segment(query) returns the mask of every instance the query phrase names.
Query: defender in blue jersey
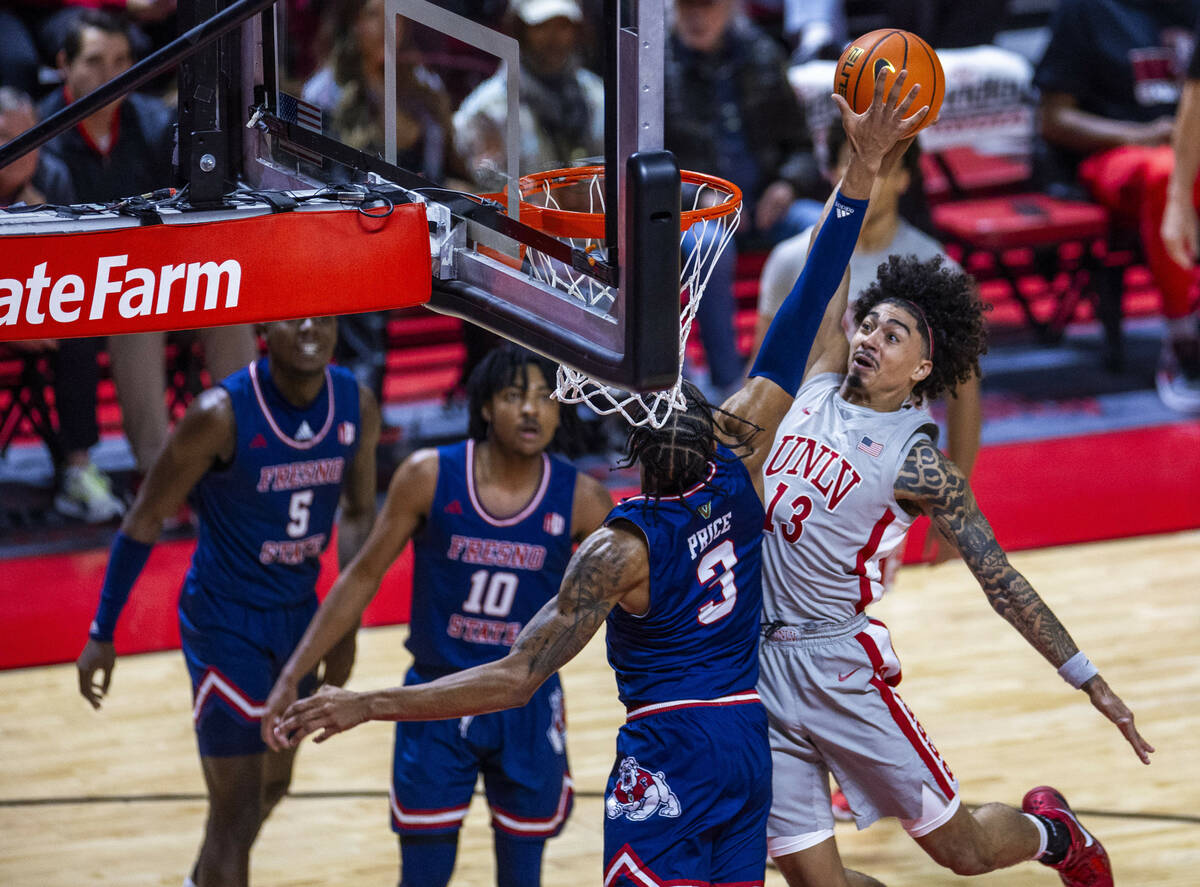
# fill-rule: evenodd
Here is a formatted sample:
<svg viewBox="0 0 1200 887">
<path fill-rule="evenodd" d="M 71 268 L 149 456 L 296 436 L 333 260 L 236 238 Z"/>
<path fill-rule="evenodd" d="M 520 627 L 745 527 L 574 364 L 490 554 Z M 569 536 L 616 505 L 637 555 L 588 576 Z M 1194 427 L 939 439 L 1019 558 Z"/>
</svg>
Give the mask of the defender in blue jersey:
<svg viewBox="0 0 1200 887">
<path fill-rule="evenodd" d="M 881 77 L 872 107 L 859 116 L 839 101 L 853 153 L 841 188 L 832 197 L 805 270 L 772 321 L 749 380 L 721 409 L 708 406 L 694 386 L 684 383 L 685 409 L 672 413 L 662 428 L 634 427 L 627 457 L 640 465 L 643 496 L 621 504 L 575 552 L 558 595 L 525 627 L 507 658 L 429 683 L 361 694 L 327 688 L 290 706 L 275 732 L 291 745 L 315 731 L 317 742 L 369 719 L 401 721 L 471 715 L 523 704 L 547 676 L 572 659 L 607 619 L 609 654 L 628 713 L 606 792 L 604 885 L 762 885 L 765 871 L 767 817 L 771 802 L 767 715 L 754 689 L 761 615 L 760 556 L 764 522 L 762 465 L 780 422 L 790 407 L 825 308 L 838 287 L 857 238 L 875 175 L 896 162 L 926 111 L 904 120 L 916 94 L 899 99 L 904 73 L 884 101 Z"/>
<path fill-rule="evenodd" d="M 356 620 L 377 589 L 384 573 L 411 538 L 415 552 L 409 649 L 414 658 L 405 683 L 416 686 L 505 656 L 525 626 L 556 593 L 576 542 L 598 527 L 612 503 L 602 485 L 547 452 L 560 426 L 559 403 L 550 399 L 554 363 L 513 345 L 489 353 L 469 380 L 471 423 L 469 440 L 414 453 L 396 470 L 380 520 L 360 556 L 337 581 L 271 695 L 262 724 L 265 741 L 274 742 L 273 721 L 297 697 L 298 679 Z M 402 886 L 441 887 L 450 881 L 460 832 L 479 773 L 483 775 L 495 837 L 498 883 L 503 887 L 537 887 L 545 840 L 559 833 L 572 806 L 572 785 L 566 756 L 563 694 L 555 674 L 519 709 L 478 717 L 397 724 L 390 801 L 392 829 L 399 835 Z"/>
<path fill-rule="evenodd" d="M 367 537 L 375 511 L 375 451 L 381 419 L 374 398 L 348 371 L 329 365 L 336 339 L 335 318 L 307 318 L 266 325 L 267 355 L 198 396 L 156 460 L 114 542 L 97 613 L 78 663 L 80 692 L 97 708 L 107 693 L 115 660 L 112 637 L 120 611 L 167 517 L 176 513 L 189 494 L 199 520 L 199 540 L 178 601 L 182 646 L 193 687 L 193 719 L 210 802 L 205 837 L 192 876 L 197 885 L 246 885 L 250 850 L 261 824 L 289 786 L 294 755 L 267 750 L 257 724 L 275 679 L 315 612 L 319 558 L 331 539 L 338 507 L 338 559 L 347 563 Z M 354 657 L 354 637 L 351 631 L 324 657 L 324 681 L 339 684 L 347 679 Z M 306 693 L 317 685 L 312 672 L 303 678 Z"/>
</svg>

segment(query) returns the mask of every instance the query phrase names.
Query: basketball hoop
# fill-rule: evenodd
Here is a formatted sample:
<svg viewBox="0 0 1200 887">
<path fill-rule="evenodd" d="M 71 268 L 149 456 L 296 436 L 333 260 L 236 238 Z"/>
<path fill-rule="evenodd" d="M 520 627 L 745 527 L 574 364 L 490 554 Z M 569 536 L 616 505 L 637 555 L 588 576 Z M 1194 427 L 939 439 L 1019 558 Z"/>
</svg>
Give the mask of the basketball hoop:
<svg viewBox="0 0 1200 887">
<path fill-rule="evenodd" d="M 679 361 L 682 368 L 685 345 L 712 269 L 736 232 L 740 218 L 742 195 L 738 186 L 714 176 L 682 170 L 680 309 Z M 604 166 L 587 166 L 534 173 L 519 179 L 521 221 L 603 260 L 605 256 Z M 560 365 L 554 396 L 563 403 L 585 403 L 600 416 L 619 412 L 630 424 L 662 427 L 673 410 L 686 407 L 681 393 L 682 371 L 671 388 L 643 393 L 623 391 L 604 384 L 569 366 Z M 529 247 L 523 253 L 530 275 L 557 289 L 591 310 L 610 311 L 616 299 L 616 288 Z"/>
</svg>

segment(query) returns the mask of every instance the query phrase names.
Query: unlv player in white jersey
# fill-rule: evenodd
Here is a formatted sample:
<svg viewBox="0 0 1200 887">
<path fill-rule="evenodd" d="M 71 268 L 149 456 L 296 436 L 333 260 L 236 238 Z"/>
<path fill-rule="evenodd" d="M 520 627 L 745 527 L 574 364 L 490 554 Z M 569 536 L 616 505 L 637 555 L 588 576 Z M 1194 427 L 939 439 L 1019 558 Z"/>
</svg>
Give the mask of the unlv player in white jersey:
<svg viewBox="0 0 1200 887">
<path fill-rule="evenodd" d="M 861 829 L 882 816 L 895 816 L 932 859 L 960 874 L 979 874 L 1035 858 L 1055 868 L 1066 885 L 1112 885 L 1111 869 L 1102 846 L 1079 824 L 1059 792 L 1044 786 L 1027 793 L 1021 810 L 994 803 L 969 812 L 960 805 L 957 781 L 894 688 L 901 675 L 885 626 L 863 612 L 882 592 L 880 564 L 918 514 L 925 514 L 957 549 L 980 583 L 991 606 L 1119 728 L 1144 763 L 1153 749 L 1134 728 L 1133 716 L 1022 575 L 1008 563 L 960 470 L 935 446 L 936 428 L 920 404 L 976 374 L 985 339 L 981 305 L 966 275 L 942 267 L 940 261 L 893 257 L 855 305 L 856 329 L 849 344 L 841 328 L 841 297 L 830 302 L 795 401 L 790 402 L 761 470 L 766 511 L 763 557 L 765 622 L 759 690 L 770 714 L 774 799 L 768 830 L 770 853 L 792 887 L 879 884 L 865 875 L 844 870 L 836 848 L 829 799 L 829 774 L 836 776 Z M 755 379 L 725 405 L 730 412 L 743 415 L 745 397 L 775 397 L 779 387 L 755 388 Z"/>
</svg>

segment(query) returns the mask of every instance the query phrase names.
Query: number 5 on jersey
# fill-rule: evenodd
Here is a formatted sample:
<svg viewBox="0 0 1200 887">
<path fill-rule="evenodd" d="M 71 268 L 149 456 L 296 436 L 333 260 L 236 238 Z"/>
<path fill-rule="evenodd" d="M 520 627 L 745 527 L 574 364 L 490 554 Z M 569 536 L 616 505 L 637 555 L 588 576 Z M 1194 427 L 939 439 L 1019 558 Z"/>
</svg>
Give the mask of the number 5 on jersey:
<svg viewBox="0 0 1200 887">
<path fill-rule="evenodd" d="M 290 520 L 286 528 L 289 537 L 298 538 L 304 535 L 308 529 L 310 517 L 310 510 L 314 495 L 312 489 L 296 491 L 292 496 L 289 505 L 288 513 Z"/>
<path fill-rule="evenodd" d="M 697 567 L 697 578 L 700 584 L 705 586 L 715 578 L 720 585 L 721 599 L 710 600 L 698 608 L 698 620 L 701 624 L 709 625 L 723 618 L 732 612 L 736 603 L 737 593 L 733 570 L 738 561 L 732 541 L 727 539 L 706 552 Z"/>
</svg>

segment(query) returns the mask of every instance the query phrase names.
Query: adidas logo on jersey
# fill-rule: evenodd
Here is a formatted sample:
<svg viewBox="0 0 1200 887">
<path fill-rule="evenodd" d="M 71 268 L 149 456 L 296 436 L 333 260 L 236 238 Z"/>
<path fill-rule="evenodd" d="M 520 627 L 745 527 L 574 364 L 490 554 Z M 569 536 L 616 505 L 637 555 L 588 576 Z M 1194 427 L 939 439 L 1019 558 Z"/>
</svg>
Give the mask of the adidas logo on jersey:
<svg viewBox="0 0 1200 887">
<path fill-rule="evenodd" d="M 463 511 L 461 504 L 458 500 L 453 500 L 443 508 L 444 513 L 456 515 L 461 515 Z"/>
<path fill-rule="evenodd" d="M 294 437 L 295 440 L 300 441 L 311 440 L 315 435 L 308 422 L 303 420 Z"/>
<path fill-rule="evenodd" d="M 854 208 L 846 205 L 839 202 L 835 202 L 834 207 L 837 218 L 841 219 L 853 214 L 855 210 Z"/>
<path fill-rule="evenodd" d="M 257 433 L 252 439 L 249 445 L 251 449 L 264 448 L 268 446 L 265 436 L 261 433 Z"/>
</svg>

